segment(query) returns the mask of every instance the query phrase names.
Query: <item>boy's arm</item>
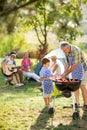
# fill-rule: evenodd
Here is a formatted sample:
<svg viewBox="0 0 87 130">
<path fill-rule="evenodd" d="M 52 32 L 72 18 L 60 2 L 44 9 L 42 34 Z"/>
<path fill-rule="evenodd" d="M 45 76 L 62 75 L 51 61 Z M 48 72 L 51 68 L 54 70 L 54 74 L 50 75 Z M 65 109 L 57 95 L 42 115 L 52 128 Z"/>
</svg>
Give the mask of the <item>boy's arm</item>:
<svg viewBox="0 0 87 130">
<path fill-rule="evenodd" d="M 39 80 L 42 81 L 47 80 L 51 80 L 51 78 L 50 77 L 46 78 L 41 77 Z"/>
</svg>

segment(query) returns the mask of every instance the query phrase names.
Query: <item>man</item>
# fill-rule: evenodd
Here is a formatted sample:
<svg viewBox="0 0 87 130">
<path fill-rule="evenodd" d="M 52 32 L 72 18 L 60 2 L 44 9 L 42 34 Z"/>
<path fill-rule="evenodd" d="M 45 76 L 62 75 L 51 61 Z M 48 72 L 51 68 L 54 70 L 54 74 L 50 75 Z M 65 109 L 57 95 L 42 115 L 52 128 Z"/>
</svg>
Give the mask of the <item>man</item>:
<svg viewBox="0 0 87 130">
<path fill-rule="evenodd" d="M 84 56 L 82 51 L 81 50 L 81 49 L 76 46 L 70 45 L 70 44 L 66 42 L 62 42 L 64 43 L 61 43 L 61 48 L 65 54 L 66 56 L 67 62 L 64 73 L 60 76 L 63 78 L 65 77 L 69 74 L 72 73 L 72 78 L 80 80 L 82 80 L 81 84 L 81 88 L 80 86 L 82 92 L 83 100 L 84 101 L 83 110 L 87 110 L 87 96 L 86 81 L 87 73 L 87 69 Z M 78 89 L 75 93 L 76 99 L 77 106 L 79 103 L 79 91 Z"/>
</svg>

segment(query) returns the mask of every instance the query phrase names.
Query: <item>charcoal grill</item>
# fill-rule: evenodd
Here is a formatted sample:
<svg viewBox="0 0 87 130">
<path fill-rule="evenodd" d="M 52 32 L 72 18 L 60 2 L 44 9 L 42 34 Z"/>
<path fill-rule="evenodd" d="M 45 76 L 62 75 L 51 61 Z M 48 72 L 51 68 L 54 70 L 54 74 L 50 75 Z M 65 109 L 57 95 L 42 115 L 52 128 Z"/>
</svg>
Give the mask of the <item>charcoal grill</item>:
<svg viewBox="0 0 87 130">
<path fill-rule="evenodd" d="M 73 82 L 73 78 L 71 81 L 67 79 L 69 81 L 65 82 L 67 81 L 63 82 L 62 83 L 62 79 L 61 81 L 56 80 L 54 81 L 55 83 L 56 88 L 61 91 L 62 91 L 62 94 L 67 98 L 71 97 L 72 95 L 72 101 L 73 115 L 72 116 L 74 120 L 77 119 L 79 119 L 79 111 L 77 106 L 75 106 L 75 98 L 74 91 L 78 90 L 80 86 L 81 82 L 81 80 L 74 80 Z M 63 107 L 66 108 L 71 108 L 69 107 Z"/>
<path fill-rule="evenodd" d="M 67 81 L 63 82 L 62 81 L 60 82 L 56 80 L 55 83 L 57 89 L 61 91 L 63 91 L 67 89 L 69 91 L 75 91 L 79 89 L 81 82 L 82 81 L 78 80 L 72 81 L 74 80 L 69 81 L 69 80 L 66 82 Z"/>
</svg>

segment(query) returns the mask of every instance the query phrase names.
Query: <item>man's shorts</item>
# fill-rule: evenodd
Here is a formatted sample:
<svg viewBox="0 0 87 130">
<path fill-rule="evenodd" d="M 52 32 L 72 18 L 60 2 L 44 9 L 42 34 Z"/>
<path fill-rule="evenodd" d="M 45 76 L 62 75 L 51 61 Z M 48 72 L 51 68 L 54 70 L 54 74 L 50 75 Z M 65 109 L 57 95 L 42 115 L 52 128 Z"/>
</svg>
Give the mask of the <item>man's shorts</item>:
<svg viewBox="0 0 87 130">
<path fill-rule="evenodd" d="M 83 78 L 81 82 L 81 85 L 85 85 L 87 82 L 87 71 L 84 71 Z"/>
</svg>

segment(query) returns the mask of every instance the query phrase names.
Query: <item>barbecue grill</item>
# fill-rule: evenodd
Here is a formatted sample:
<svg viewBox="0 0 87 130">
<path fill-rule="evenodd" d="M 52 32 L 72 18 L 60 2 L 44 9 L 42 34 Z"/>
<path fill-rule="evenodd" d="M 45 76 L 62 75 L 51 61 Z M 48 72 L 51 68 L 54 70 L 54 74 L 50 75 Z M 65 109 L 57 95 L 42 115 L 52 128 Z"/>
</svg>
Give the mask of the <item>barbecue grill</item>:
<svg viewBox="0 0 87 130">
<path fill-rule="evenodd" d="M 78 108 L 79 107 L 75 106 L 75 96 L 73 92 L 79 89 L 81 82 L 81 80 L 72 80 L 74 79 L 71 80 L 67 79 L 66 81 L 58 80 L 57 79 L 53 82 L 55 82 L 55 85 L 58 90 L 62 91 L 62 94 L 67 98 L 71 97 L 72 95 L 72 106 L 74 111 L 72 116 L 74 120 L 75 119 L 79 119 L 79 113 Z M 63 107 L 66 108 L 71 108 L 69 107 Z"/>
</svg>

